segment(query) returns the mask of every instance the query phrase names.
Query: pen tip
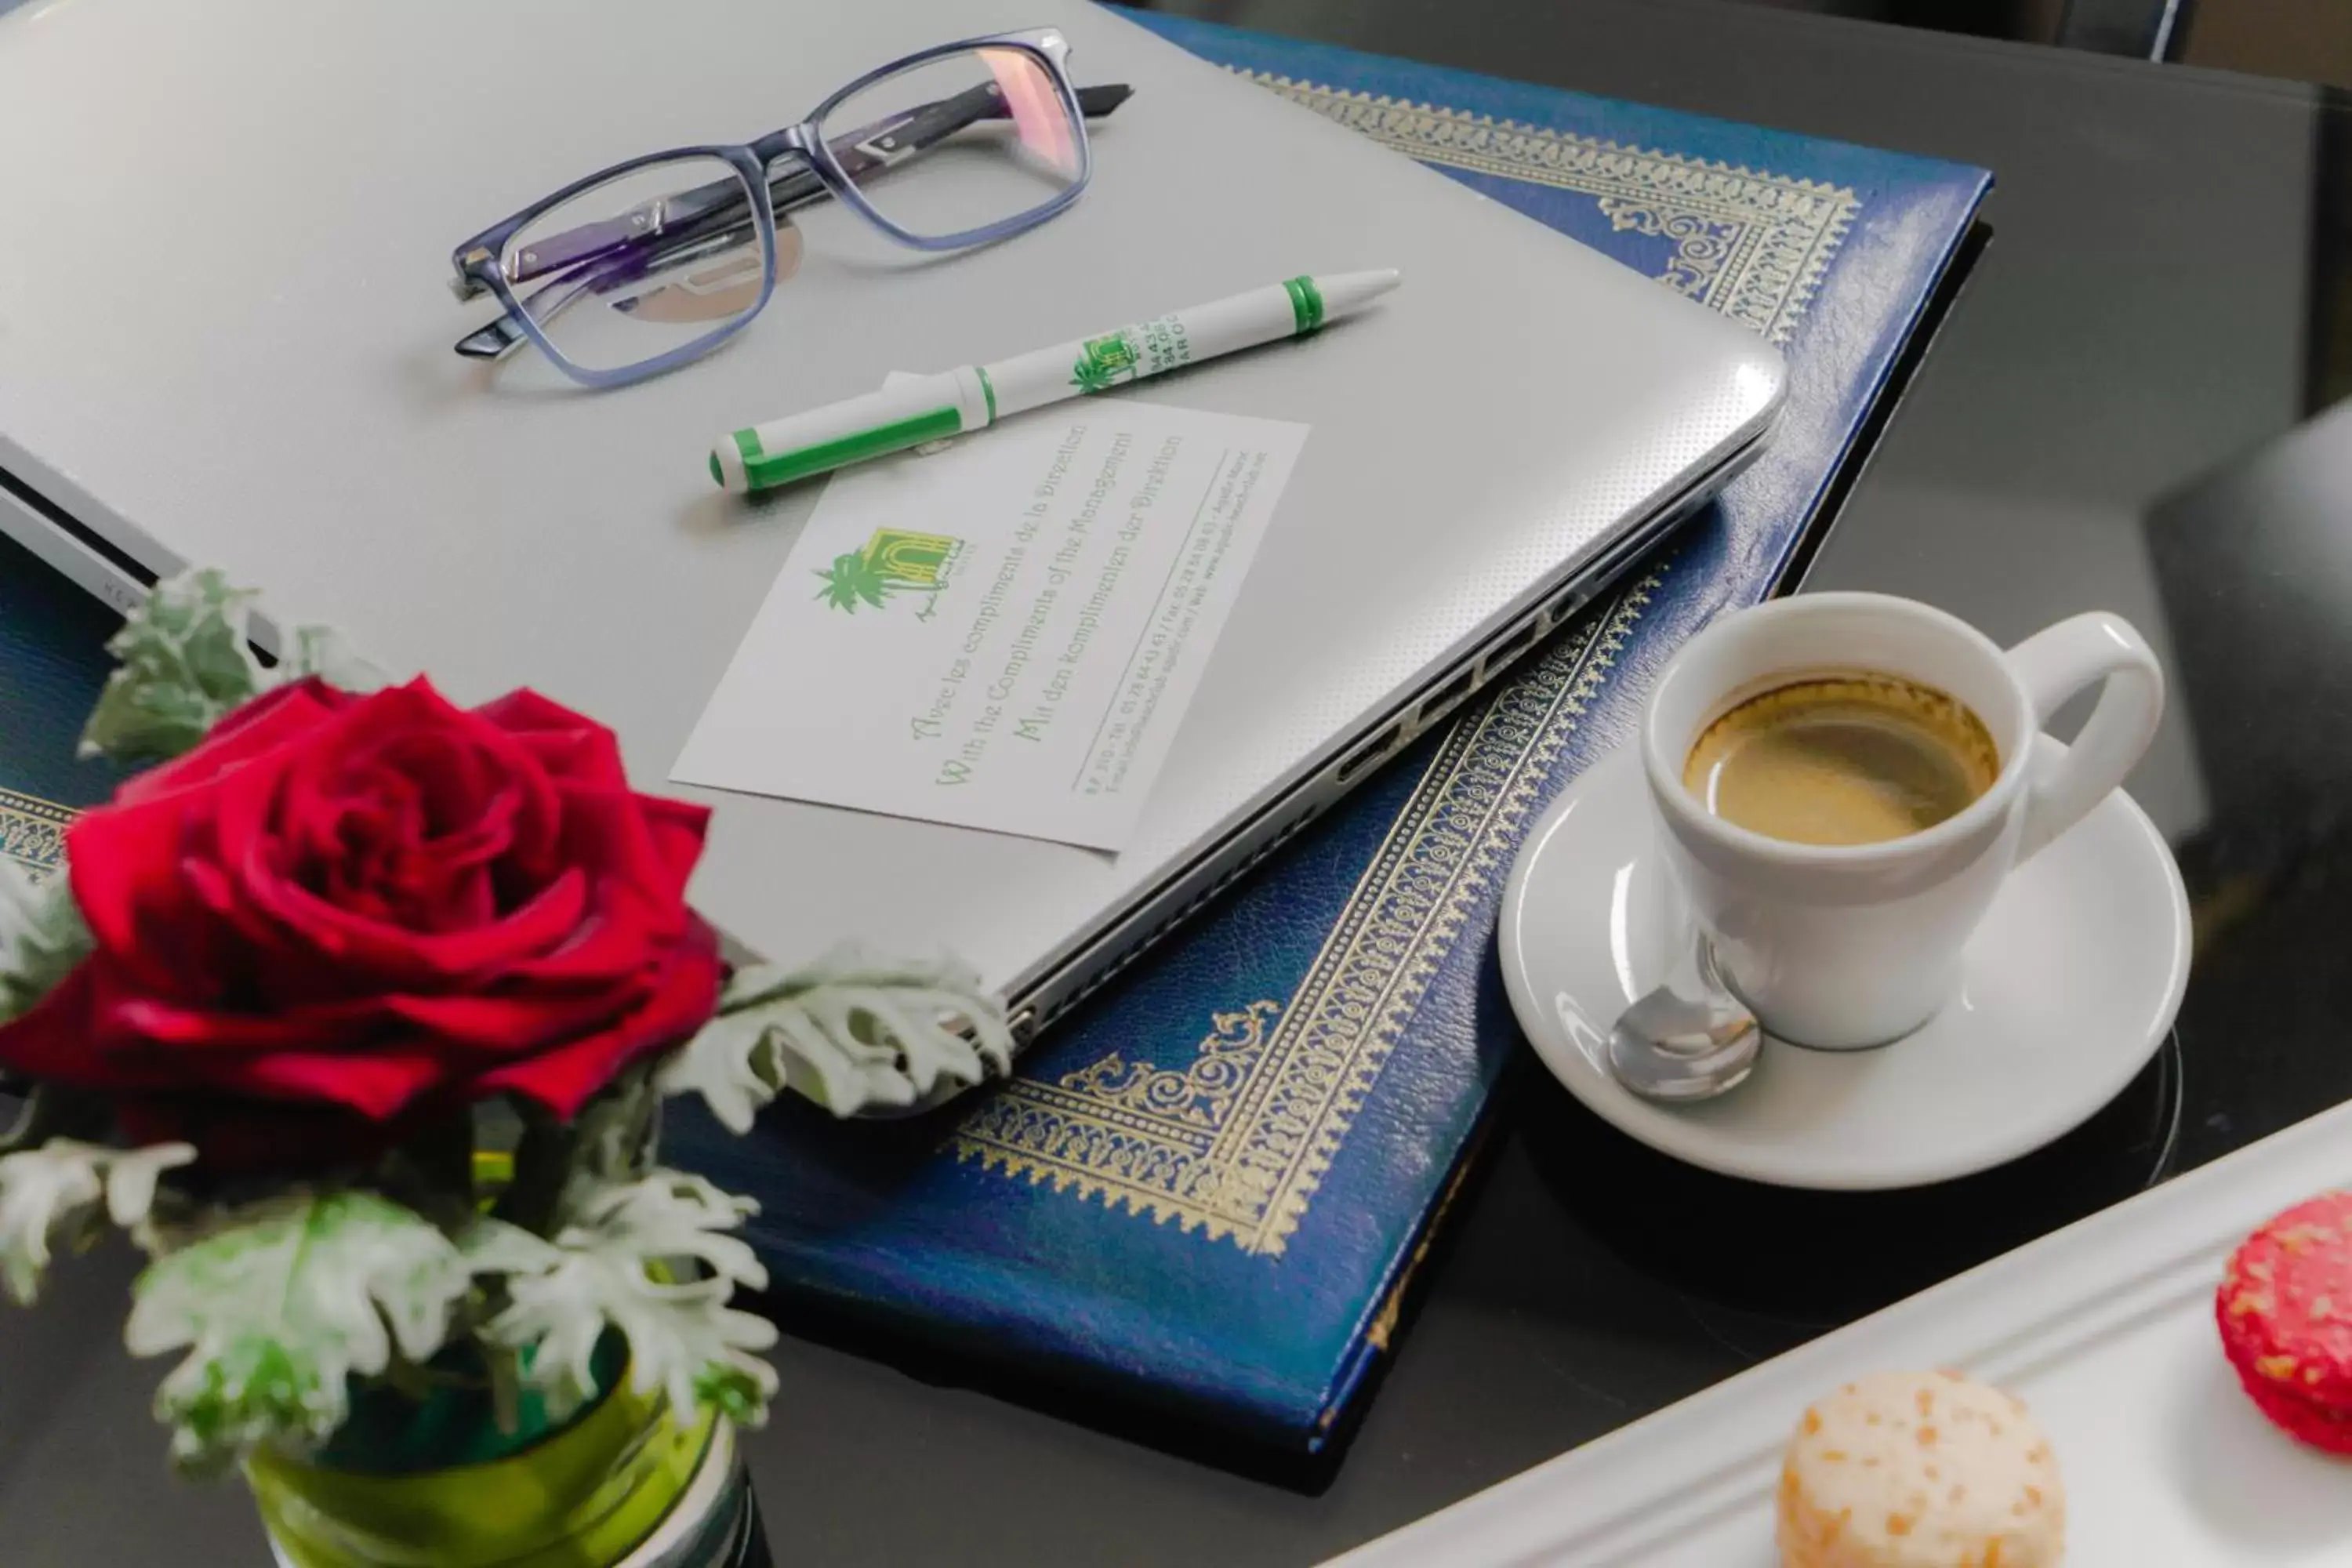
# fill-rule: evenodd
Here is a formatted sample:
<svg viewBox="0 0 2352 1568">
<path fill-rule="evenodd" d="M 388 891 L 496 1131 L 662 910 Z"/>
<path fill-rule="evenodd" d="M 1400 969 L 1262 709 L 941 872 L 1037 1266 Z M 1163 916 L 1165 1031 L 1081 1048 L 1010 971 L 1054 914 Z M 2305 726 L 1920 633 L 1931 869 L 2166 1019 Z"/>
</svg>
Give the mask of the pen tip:
<svg viewBox="0 0 2352 1568">
<path fill-rule="evenodd" d="M 725 486 L 725 478 L 718 454 L 715 450 L 709 454 L 709 467 L 712 480 L 723 489 Z"/>
</svg>

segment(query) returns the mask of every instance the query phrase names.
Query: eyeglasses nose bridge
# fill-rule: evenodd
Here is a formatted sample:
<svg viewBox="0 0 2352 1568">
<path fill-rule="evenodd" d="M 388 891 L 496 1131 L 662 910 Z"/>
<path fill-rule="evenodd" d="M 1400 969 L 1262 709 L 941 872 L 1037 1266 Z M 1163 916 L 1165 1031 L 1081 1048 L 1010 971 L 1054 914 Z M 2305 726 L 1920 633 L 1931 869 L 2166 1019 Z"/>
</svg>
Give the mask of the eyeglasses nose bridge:
<svg viewBox="0 0 2352 1568">
<path fill-rule="evenodd" d="M 749 150 L 763 167 L 772 167 L 778 159 L 789 153 L 806 159 L 816 138 L 812 125 L 804 122 L 776 131 L 751 143 Z"/>
</svg>

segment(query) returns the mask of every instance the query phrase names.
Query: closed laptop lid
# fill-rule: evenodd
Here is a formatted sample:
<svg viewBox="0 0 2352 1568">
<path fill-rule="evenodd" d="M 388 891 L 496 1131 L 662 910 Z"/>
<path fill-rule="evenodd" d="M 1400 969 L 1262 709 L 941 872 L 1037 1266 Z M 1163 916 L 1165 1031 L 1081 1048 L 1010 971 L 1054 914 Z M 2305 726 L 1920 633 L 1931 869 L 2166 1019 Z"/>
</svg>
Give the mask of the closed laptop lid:
<svg viewBox="0 0 2352 1568">
<path fill-rule="evenodd" d="M 121 549 L 157 567 L 210 563 L 262 589 L 277 620 L 331 622 L 386 669 L 425 672 L 461 702 L 528 684 L 614 727 L 639 787 L 702 795 L 720 807 L 693 895 L 710 918 L 771 958 L 801 961 L 847 936 L 908 953 L 953 950 L 1004 989 L 1020 990 L 1352 735 L 1578 558 L 1754 436 L 1779 399 L 1780 362 L 1765 343 L 1646 279 L 1079 0 L 421 0 L 366 8 L 289 0 L 37 0 L 0 23 L 0 467 Z M 1312 340 L 1229 358 L 1119 395 L 1308 423 L 1307 447 L 1129 847 L 1117 855 L 787 801 L 687 790 L 663 781 L 815 500 L 814 485 L 748 504 L 712 489 L 703 456 L 720 431 L 873 389 L 886 374 L 992 359 L 1296 275 L 1386 267 L 1406 281 L 1375 309 Z M 942 259 L 898 249 L 841 221 L 816 227 L 799 271 L 734 343 L 681 372 L 621 391 L 586 393 L 520 362 L 494 370 L 449 351 L 492 307 L 452 305 L 447 255 L 458 240 L 575 177 L 656 148 L 747 140 L 803 117 L 833 89 L 882 62 L 945 39 L 1043 24 L 1066 32 L 1078 83 L 1131 82 L 1136 96 L 1096 129 L 1093 185 L 1069 212 L 1013 241 Z"/>
</svg>

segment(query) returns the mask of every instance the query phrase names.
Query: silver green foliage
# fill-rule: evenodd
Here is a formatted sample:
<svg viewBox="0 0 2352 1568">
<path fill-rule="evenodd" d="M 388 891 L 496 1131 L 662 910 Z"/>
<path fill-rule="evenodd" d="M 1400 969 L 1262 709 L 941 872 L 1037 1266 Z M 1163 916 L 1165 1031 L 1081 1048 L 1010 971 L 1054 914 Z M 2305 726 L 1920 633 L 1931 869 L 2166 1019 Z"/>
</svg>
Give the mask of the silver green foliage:
<svg viewBox="0 0 2352 1568">
<path fill-rule="evenodd" d="M 366 1191 L 285 1194 L 226 1212 L 202 1238 L 157 1258 L 136 1281 L 125 1342 L 135 1355 L 152 1355 L 184 1348 L 188 1352 L 157 1393 L 157 1415 L 172 1429 L 172 1459 L 186 1474 L 216 1474 L 265 1439 L 302 1448 L 326 1441 L 349 1415 L 348 1379 L 383 1373 L 397 1353 L 412 1364 L 426 1362 L 447 1339 L 452 1311 L 470 1289 L 471 1268 L 457 1245 L 428 1221 L 406 1208 Z"/>
<path fill-rule="evenodd" d="M 250 647 L 253 593 L 233 588 L 220 572 L 205 569 L 161 581 L 107 646 L 118 662 L 85 728 L 80 753 L 135 763 L 173 757 L 193 747 L 220 717 L 262 690 L 270 679 Z"/>
<path fill-rule="evenodd" d="M 845 945 L 816 963 L 796 970 L 759 964 L 738 971 L 725 990 L 717 1016 L 660 1068 L 658 1083 L 667 1093 L 700 1092 L 720 1122 L 738 1134 L 749 1131 L 758 1110 L 787 1088 L 844 1117 L 874 1106 L 909 1107 L 941 1085 L 968 1086 L 1010 1071 L 1013 1045 L 1002 1004 L 982 991 L 977 973 L 950 959 L 920 962 L 885 959 Z"/>
<path fill-rule="evenodd" d="M 315 677 L 343 690 L 358 693 L 373 691 L 388 684 L 382 671 L 358 655 L 341 633 L 326 626 L 306 626 L 295 628 L 275 676 L 280 683 Z"/>
<path fill-rule="evenodd" d="M 127 1151 L 56 1137 L 39 1146 L 0 1156 L 0 1283 L 18 1304 L 29 1305 L 36 1300 L 48 1263 L 58 1248 L 85 1249 L 97 1240 L 108 1220 L 126 1230 L 140 1226 L 149 1215 L 163 1172 L 193 1163 L 196 1152 L 185 1143 L 164 1143 Z"/>
<path fill-rule="evenodd" d="M 172 758 L 194 747 L 221 717 L 257 694 L 288 681 L 317 674 L 347 689 L 369 690 L 383 683 L 376 671 L 350 653 L 337 635 L 319 627 L 298 628 L 288 640 L 285 658 L 275 668 L 265 667 L 253 649 L 256 593 L 233 587 L 217 569 L 183 573 L 159 583 L 107 646 L 117 662 L 84 730 L 80 753 L 137 765 Z"/>
<path fill-rule="evenodd" d="M 733 1229 L 757 1206 L 693 1175 L 661 1169 L 629 1182 L 578 1174 L 565 1191 L 550 1239 L 495 1217 L 473 1216 L 455 1238 L 410 1208 L 366 1190 L 292 1193 L 235 1208 L 197 1210 L 194 1226 L 169 1236 L 139 1223 L 161 1170 L 193 1156 L 178 1144 L 135 1153 L 68 1145 L 86 1164 L 60 1163 L 50 1182 L 60 1196 L 43 1207 L 26 1191 L 24 1228 L 42 1244 L 60 1226 L 95 1226 L 100 1194 L 158 1256 L 136 1281 L 125 1342 L 135 1355 L 186 1352 L 156 1396 L 175 1466 L 192 1477 L 219 1474 L 263 1442 L 300 1453 L 325 1442 L 348 1418 L 352 1381 L 413 1375 L 450 1342 L 470 1339 L 495 1352 L 490 1375 L 538 1388 L 559 1420 L 594 1393 L 593 1353 L 609 1329 L 626 1339 L 635 1386 L 664 1390 L 680 1411 L 705 1405 L 747 1425 L 762 1420 L 776 1376 L 758 1354 L 776 1342 L 772 1324 L 727 1304 L 737 1285 L 764 1286 L 767 1274 Z M 0 1182 L 20 1157 L 0 1160 Z M 0 1227 L 11 1218 L 2 1188 Z"/>
<path fill-rule="evenodd" d="M 27 870 L 13 862 L 0 860 L 0 1025 L 25 1015 L 90 951 L 93 942 L 72 898 L 69 879 L 56 874 L 36 882 Z"/>
<path fill-rule="evenodd" d="M 768 1276 L 745 1242 L 730 1233 L 757 1204 L 728 1194 L 700 1176 L 659 1168 L 638 1181 L 611 1182 L 583 1176 L 567 1191 L 552 1241 L 495 1220 L 479 1220 L 464 1239 L 467 1265 L 478 1273 L 502 1275 L 508 1306 L 481 1331 L 486 1341 L 516 1351 L 527 1364 L 524 1380 L 540 1390 L 560 1418 L 593 1391 L 593 1353 L 609 1325 L 628 1341 L 634 1386 L 642 1393 L 661 1387 L 680 1411 L 708 1403 L 747 1426 L 759 1424 L 776 1386 L 776 1373 L 756 1354 L 774 1343 L 778 1332 L 768 1321 L 726 1305 L 737 1284 L 763 1288 Z"/>
</svg>

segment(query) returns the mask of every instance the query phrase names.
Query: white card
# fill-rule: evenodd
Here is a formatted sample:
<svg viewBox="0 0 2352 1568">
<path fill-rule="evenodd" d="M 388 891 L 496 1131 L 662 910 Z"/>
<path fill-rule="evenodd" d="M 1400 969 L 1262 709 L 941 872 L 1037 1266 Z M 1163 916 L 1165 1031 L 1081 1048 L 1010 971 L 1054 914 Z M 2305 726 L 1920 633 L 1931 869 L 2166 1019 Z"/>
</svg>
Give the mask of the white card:
<svg viewBox="0 0 2352 1568">
<path fill-rule="evenodd" d="M 899 457 L 835 474 L 671 772 L 677 782 L 816 802 L 1114 850 L 1127 841 L 1173 741 L 1308 431 L 1306 425 L 1173 408 L 1120 399 L 1080 402 L 960 438 L 945 452 Z"/>
</svg>

